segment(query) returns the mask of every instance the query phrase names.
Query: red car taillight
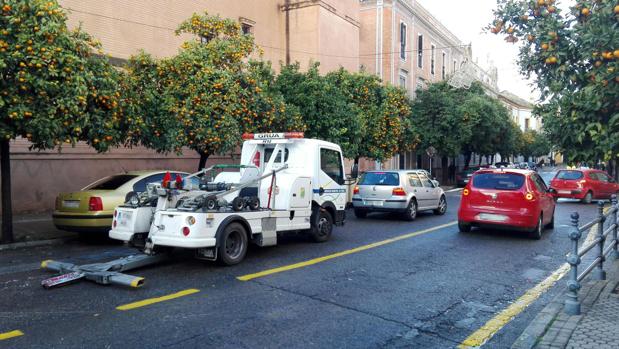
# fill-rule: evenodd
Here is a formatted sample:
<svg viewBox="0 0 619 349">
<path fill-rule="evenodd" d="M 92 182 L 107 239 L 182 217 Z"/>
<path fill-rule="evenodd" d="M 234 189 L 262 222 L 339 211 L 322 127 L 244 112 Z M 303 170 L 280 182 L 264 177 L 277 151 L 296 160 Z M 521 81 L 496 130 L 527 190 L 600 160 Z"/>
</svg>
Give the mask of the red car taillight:
<svg viewBox="0 0 619 349">
<path fill-rule="evenodd" d="M 527 192 L 525 195 L 525 199 L 528 201 L 532 201 L 536 198 L 535 197 L 532 192 Z"/>
<path fill-rule="evenodd" d="M 392 194 L 394 196 L 406 196 L 406 193 L 403 188 L 398 187 L 393 189 Z"/>
<path fill-rule="evenodd" d="M 355 186 L 353 190 L 353 194 L 359 194 L 359 186 Z"/>
<path fill-rule="evenodd" d="M 190 228 L 188 227 L 183 227 L 182 229 L 182 233 L 184 236 L 188 236 L 190 233 Z"/>
<path fill-rule="evenodd" d="M 469 189 L 465 189 L 467 188 L 463 189 L 462 194 L 464 196 L 468 196 L 470 193 Z"/>
<path fill-rule="evenodd" d="M 102 211 L 103 209 L 102 199 L 99 197 L 90 197 L 89 202 L 89 211 Z"/>
</svg>

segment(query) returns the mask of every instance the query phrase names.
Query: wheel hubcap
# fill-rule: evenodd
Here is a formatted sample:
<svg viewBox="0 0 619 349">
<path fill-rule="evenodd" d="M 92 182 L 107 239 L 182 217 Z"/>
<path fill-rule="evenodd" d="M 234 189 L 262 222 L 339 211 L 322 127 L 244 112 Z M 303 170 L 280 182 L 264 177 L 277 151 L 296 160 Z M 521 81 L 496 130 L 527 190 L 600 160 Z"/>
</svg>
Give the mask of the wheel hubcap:
<svg viewBox="0 0 619 349">
<path fill-rule="evenodd" d="M 410 216 L 414 218 L 415 216 L 416 218 L 416 206 L 415 204 L 411 204 L 411 212 Z"/>
<path fill-rule="evenodd" d="M 242 240 L 240 234 L 241 233 L 234 231 L 236 232 L 231 232 L 228 236 L 226 240 L 225 246 L 226 252 L 227 255 L 232 258 L 237 258 L 239 255 L 241 251 L 242 245 Z"/>
<path fill-rule="evenodd" d="M 444 198 L 442 198 L 440 204 L 440 212 L 443 213 L 445 212 L 446 208 L 446 202 Z"/>
<path fill-rule="evenodd" d="M 324 217 L 321 217 L 318 224 L 318 230 L 321 236 L 324 236 L 328 234 L 329 230 L 329 224 L 328 220 Z"/>
</svg>

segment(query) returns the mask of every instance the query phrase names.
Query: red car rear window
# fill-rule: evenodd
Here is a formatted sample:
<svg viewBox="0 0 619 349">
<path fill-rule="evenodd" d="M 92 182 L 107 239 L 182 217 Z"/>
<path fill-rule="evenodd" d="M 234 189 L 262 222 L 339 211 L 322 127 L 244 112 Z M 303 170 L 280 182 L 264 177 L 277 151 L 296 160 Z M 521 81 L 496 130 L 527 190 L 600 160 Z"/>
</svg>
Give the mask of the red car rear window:
<svg viewBox="0 0 619 349">
<path fill-rule="evenodd" d="M 473 176 L 473 187 L 481 189 L 510 190 L 517 190 L 521 188 L 525 180 L 525 176 L 520 174 L 512 173 L 479 173 Z"/>
<path fill-rule="evenodd" d="M 583 176 L 583 172 L 579 171 L 571 170 L 562 170 L 557 173 L 557 174 L 555 178 L 557 179 L 568 180 L 577 180 L 582 178 Z"/>
</svg>

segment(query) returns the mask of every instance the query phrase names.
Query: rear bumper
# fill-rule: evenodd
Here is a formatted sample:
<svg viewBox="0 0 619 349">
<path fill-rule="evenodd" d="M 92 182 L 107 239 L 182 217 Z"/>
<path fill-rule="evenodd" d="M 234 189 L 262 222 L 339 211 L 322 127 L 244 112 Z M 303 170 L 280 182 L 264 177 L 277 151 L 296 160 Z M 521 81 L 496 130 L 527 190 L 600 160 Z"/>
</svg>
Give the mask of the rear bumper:
<svg viewBox="0 0 619 349">
<path fill-rule="evenodd" d="M 588 191 L 587 189 L 562 189 L 554 188 L 557 192 L 556 198 L 560 198 L 579 199 L 579 200 L 583 199 Z"/>
<path fill-rule="evenodd" d="M 167 236 L 151 236 L 152 243 L 157 246 L 166 246 L 192 249 L 210 247 L 214 247 L 217 245 L 216 238 L 195 238 L 179 237 L 179 238 Z"/>
<path fill-rule="evenodd" d="M 538 215 L 533 215 L 529 212 L 510 212 L 502 211 L 465 209 L 458 212 L 458 221 L 465 223 L 473 225 L 471 226 L 494 228 L 520 230 L 526 231 L 537 227 Z"/>
<path fill-rule="evenodd" d="M 62 213 L 56 211 L 52 216 L 54 225 L 59 229 L 62 230 L 77 232 L 105 232 L 109 230 L 112 224 L 112 214 L 85 215 Z"/>
<path fill-rule="evenodd" d="M 360 198 L 353 198 L 352 204 L 355 209 L 358 209 L 370 211 L 393 212 L 401 212 L 407 210 L 408 203 L 406 199 L 390 200 L 376 200 L 366 201 Z"/>
</svg>

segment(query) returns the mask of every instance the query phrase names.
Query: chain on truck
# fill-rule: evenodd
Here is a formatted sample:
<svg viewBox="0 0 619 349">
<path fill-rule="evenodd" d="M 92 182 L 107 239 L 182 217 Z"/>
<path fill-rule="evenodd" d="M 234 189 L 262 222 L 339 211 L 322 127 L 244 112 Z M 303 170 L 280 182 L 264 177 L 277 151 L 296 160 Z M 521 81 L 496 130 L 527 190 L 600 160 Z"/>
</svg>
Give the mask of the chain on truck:
<svg viewBox="0 0 619 349">
<path fill-rule="evenodd" d="M 159 262 L 174 248 L 194 249 L 197 258 L 216 261 L 226 265 L 233 265 L 243 261 L 250 242 L 260 246 L 272 246 L 277 244 L 278 232 L 301 231 L 309 235 L 316 243 L 329 240 L 334 225 L 344 225 L 348 188 L 345 177 L 342 151 L 338 145 L 326 141 L 304 138 L 302 131 L 286 133 L 244 134 L 240 165 L 215 165 L 183 178 L 171 178 L 168 174 L 161 183 L 150 183 L 144 193 L 132 193 L 126 203 L 116 208 L 109 236 L 139 249 L 143 253 L 109 262 L 82 266 L 54 261 L 43 261 L 42 267 L 65 274 L 43 281 L 43 287 L 53 287 L 84 278 L 103 284 L 117 284 L 136 287 L 143 285 L 143 278 L 120 273 L 127 270 Z M 358 169 L 353 168 L 351 177 L 356 178 Z"/>
</svg>

